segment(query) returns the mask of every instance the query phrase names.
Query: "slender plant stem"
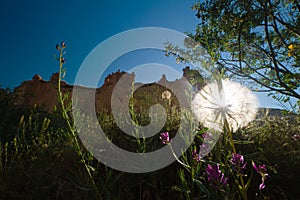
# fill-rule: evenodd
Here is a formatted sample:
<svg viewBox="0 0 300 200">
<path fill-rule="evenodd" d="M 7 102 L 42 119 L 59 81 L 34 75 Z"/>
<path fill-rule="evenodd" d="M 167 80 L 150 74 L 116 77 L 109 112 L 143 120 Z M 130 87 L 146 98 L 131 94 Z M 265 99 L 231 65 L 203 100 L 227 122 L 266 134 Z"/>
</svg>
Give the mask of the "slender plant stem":
<svg viewBox="0 0 300 200">
<path fill-rule="evenodd" d="M 236 150 L 233 140 L 233 138 L 230 127 L 226 118 L 225 117 L 224 124 L 224 130 L 225 128 L 224 132 L 227 133 L 228 133 L 229 139 L 230 144 L 232 148 L 234 154 L 236 154 Z"/>
<path fill-rule="evenodd" d="M 65 119 L 68 127 L 72 135 L 73 139 L 75 143 L 75 147 L 79 156 L 80 156 L 80 160 L 83 164 L 86 170 L 94 188 L 96 192 L 97 197 L 100 199 L 101 195 L 100 195 L 97 187 L 88 165 L 85 160 L 84 155 L 80 147 L 75 130 L 74 126 L 71 124 L 71 120 L 67 112 L 64 104 L 64 100 L 61 89 L 61 82 L 63 67 L 64 62 L 63 61 L 63 48 L 60 48 L 59 51 L 59 65 L 58 84 L 58 100 L 60 104 L 62 111 L 63 118 Z"/>
<path fill-rule="evenodd" d="M 171 143 L 167 144 L 169 145 L 173 155 L 177 161 L 178 162 L 183 166 L 187 168 L 188 169 L 192 168 L 190 166 L 186 164 L 181 161 L 180 160 L 175 153 L 172 147 Z"/>
<path fill-rule="evenodd" d="M 227 132 L 229 136 L 229 141 L 232 148 L 234 154 L 236 154 L 236 150 L 233 139 L 232 133 L 230 127 L 226 118 L 225 117 L 224 124 L 225 133 Z M 247 193 L 245 185 L 242 174 L 238 174 L 239 179 L 241 184 L 242 189 L 240 189 L 241 194 L 244 200 L 247 200 Z"/>
</svg>

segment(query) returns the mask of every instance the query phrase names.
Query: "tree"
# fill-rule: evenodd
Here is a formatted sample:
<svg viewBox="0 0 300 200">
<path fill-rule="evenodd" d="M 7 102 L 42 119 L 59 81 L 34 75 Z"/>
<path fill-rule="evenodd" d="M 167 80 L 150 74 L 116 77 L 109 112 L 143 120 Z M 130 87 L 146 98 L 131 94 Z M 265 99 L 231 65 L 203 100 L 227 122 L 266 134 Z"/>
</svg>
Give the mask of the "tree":
<svg viewBox="0 0 300 200">
<path fill-rule="evenodd" d="M 200 21 L 194 34 L 187 34 L 208 51 L 215 66 L 225 71 L 228 76 L 241 78 L 245 81 L 250 81 L 256 83 L 259 87 L 258 91 L 267 92 L 274 98 L 282 102 L 288 102 L 293 96 L 298 102 L 298 107 L 300 104 L 300 21 L 300 3 L 296 0 L 203 0 L 193 5 L 192 9 L 196 10 L 196 16 Z"/>
</svg>

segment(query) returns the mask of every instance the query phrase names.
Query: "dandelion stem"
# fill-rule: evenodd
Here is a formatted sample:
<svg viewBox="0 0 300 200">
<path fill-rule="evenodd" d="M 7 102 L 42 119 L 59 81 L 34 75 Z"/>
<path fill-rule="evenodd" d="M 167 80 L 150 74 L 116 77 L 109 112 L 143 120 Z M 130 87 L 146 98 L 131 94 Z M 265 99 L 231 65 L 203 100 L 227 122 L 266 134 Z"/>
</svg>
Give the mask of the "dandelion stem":
<svg viewBox="0 0 300 200">
<path fill-rule="evenodd" d="M 233 153 L 234 153 L 235 156 L 237 154 L 233 139 L 232 133 L 228 122 L 225 116 L 224 117 L 224 132 L 227 133 L 228 133 L 230 145 L 231 145 Z M 240 190 L 241 196 L 242 196 L 244 200 L 247 200 L 247 192 L 243 178 L 242 174 L 239 174 L 237 175 L 241 184 L 241 188 Z"/>
<path fill-rule="evenodd" d="M 234 154 L 236 154 L 236 152 L 235 145 L 234 145 L 232 133 L 228 122 L 225 116 L 224 119 L 224 133 L 228 133 L 229 139 L 229 141 L 230 143 Z"/>
</svg>

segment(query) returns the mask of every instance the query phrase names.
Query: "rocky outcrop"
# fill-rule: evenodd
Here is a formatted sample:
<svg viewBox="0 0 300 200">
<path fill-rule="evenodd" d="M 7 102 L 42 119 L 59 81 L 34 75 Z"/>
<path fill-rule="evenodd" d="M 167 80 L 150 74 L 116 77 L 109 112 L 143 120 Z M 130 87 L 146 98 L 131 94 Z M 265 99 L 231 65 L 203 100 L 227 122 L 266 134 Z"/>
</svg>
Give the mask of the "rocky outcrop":
<svg viewBox="0 0 300 200">
<path fill-rule="evenodd" d="M 16 104 L 19 106 L 25 106 L 30 107 L 37 106 L 41 109 L 47 111 L 52 111 L 59 106 L 57 99 L 57 95 L 58 73 L 54 73 L 51 77 L 49 81 L 43 80 L 41 76 L 37 75 L 33 76 L 32 80 L 25 81 L 19 86 L 14 90 L 18 97 Z M 136 88 L 142 84 L 140 83 L 134 83 L 135 75 L 134 73 L 130 74 L 119 71 L 110 74 L 106 77 L 103 85 L 95 90 L 96 91 L 95 96 L 96 107 L 97 111 L 110 111 L 111 103 L 111 98 L 114 88 L 120 79 L 125 75 L 129 78 L 129 85 L 125 85 L 120 87 L 128 88 L 133 84 Z M 170 82 L 167 80 L 165 75 L 162 75 L 161 80 L 157 83 L 148 84 L 144 85 L 133 94 L 137 101 L 146 101 L 149 103 L 159 103 L 155 99 L 161 100 L 161 94 L 169 87 L 171 91 L 174 88 L 181 90 L 183 78 Z M 183 71 L 183 76 L 188 80 L 194 80 L 195 76 L 200 77 L 199 72 L 197 76 L 197 70 L 192 70 L 187 66 Z M 61 81 L 61 89 L 64 94 L 68 94 L 68 101 L 70 101 L 72 94 L 73 85 L 70 85 L 63 81 Z M 173 94 L 171 102 L 175 103 L 174 96 Z M 119 102 L 122 103 L 122 97 L 120 97 Z M 197 87 L 201 87 L 198 84 Z M 165 85 L 166 87 L 161 86 Z M 90 89 L 86 88 L 88 90 Z"/>
<path fill-rule="evenodd" d="M 16 104 L 19 106 L 23 106 L 32 107 L 36 105 L 40 108 L 46 111 L 50 111 L 54 109 L 54 107 L 58 105 L 57 98 L 57 88 L 58 74 L 53 74 L 49 81 L 46 81 L 42 79 L 39 75 L 34 75 L 32 79 L 33 80 L 24 81 L 21 85 L 16 88 L 15 87 L 15 92 L 18 96 Z M 62 82 L 62 90 L 65 94 L 66 93 L 72 90 L 72 86 L 69 85 L 64 82 Z"/>
</svg>

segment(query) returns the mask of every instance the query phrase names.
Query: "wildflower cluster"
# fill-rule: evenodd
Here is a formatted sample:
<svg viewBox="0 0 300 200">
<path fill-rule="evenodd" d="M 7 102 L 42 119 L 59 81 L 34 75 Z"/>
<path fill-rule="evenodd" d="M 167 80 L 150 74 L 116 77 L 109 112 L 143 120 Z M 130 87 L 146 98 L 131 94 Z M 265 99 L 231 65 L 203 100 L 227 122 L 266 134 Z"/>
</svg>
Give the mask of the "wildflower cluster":
<svg viewBox="0 0 300 200">
<path fill-rule="evenodd" d="M 171 138 L 170 140 L 169 132 L 163 132 L 159 135 L 161 136 L 159 137 L 163 144 L 169 144 L 172 140 Z"/>
<path fill-rule="evenodd" d="M 253 168 L 254 168 L 257 173 L 261 175 L 261 179 L 262 181 L 260 185 L 259 186 L 259 190 L 261 190 L 265 188 L 265 181 L 267 177 L 268 176 L 267 171 L 265 164 L 260 165 L 259 164 L 257 168 L 256 164 L 252 161 Z"/>
<path fill-rule="evenodd" d="M 207 178 L 213 188 L 218 189 L 227 185 L 229 177 L 225 177 L 224 173 L 222 173 L 219 167 L 219 164 L 212 165 L 208 164 L 206 168 L 206 172 Z"/>
<path fill-rule="evenodd" d="M 194 151 L 193 149 L 192 155 L 192 159 L 196 161 L 196 162 L 200 162 L 201 161 L 201 157 L 198 153 L 196 149 Z"/>
<path fill-rule="evenodd" d="M 232 153 L 232 157 L 230 161 L 231 165 L 232 163 L 233 170 L 240 174 L 243 174 L 245 169 L 246 169 L 247 162 L 244 162 L 244 158 L 243 155 L 242 155 L 238 153 Z"/>
</svg>

